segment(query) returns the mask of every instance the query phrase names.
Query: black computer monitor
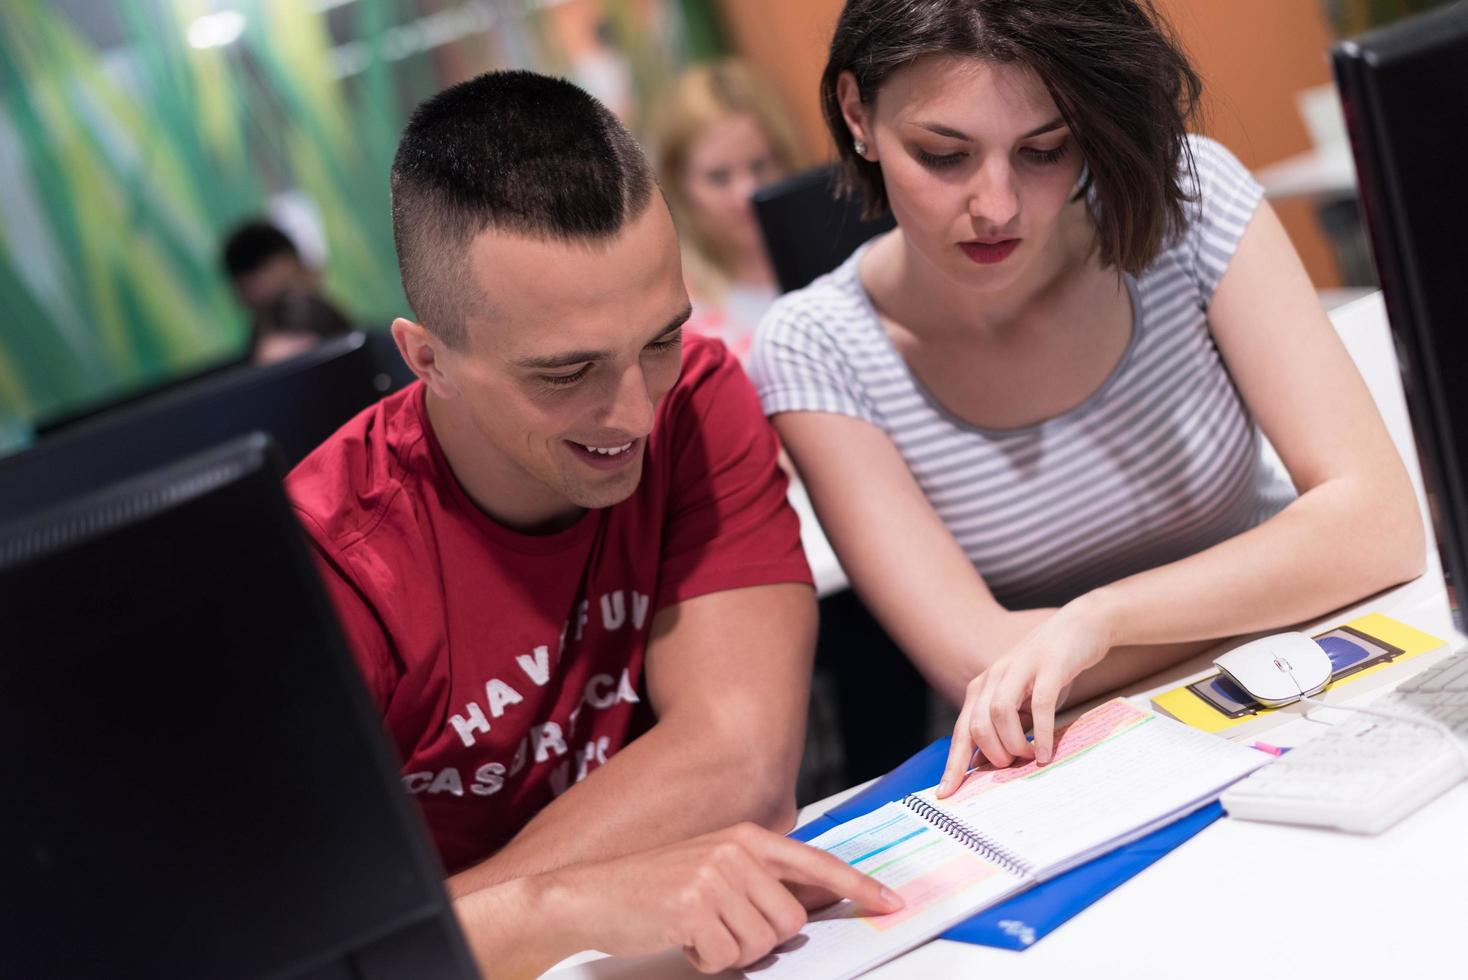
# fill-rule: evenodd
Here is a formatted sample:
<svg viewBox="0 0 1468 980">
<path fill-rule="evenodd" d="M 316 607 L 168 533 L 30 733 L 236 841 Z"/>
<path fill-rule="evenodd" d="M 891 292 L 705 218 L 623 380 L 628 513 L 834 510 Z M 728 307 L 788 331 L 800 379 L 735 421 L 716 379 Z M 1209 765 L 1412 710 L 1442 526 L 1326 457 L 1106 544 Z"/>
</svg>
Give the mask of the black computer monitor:
<svg viewBox="0 0 1468 980">
<path fill-rule="evenodd" d="M 0 459 L 0 520 L 83 494 L 129 476 L 135 475 L 252 431 L 265 431 L 276 441 L 288 466 L 296 463 L 354 415 L 381 395 L 376 379 L 380 373 L 363 334 L 356 332 L 323 342 L 295 358 L 264 366 L 245 365 L 186 385 L 73 426 L 17 454 Z"/>
<path fill-rule="evenodd" d="M 896 225 L 890 215 L 870 220 L 861 218 L 861 201 L 836 196 L 834 192 L 835 166 L 825 166 L 802 173 L 756 191 L 751 200 L 780 289 L 784 292 L 803 287 L 819 276 L 835 268 L 861 244 Z"/>
<path fill-rule="evenodd" d="M 375 368 L 374 385 L 380 394 L 384 395 L 400 389 L 416 380 L 416 376 L 403 359 L 390 330 L 390 326 L 365 331 L 366 344 Z"/>
<path fill-rule="evenodd" d="M 153 381 L 147 384 L 116 391 L 107 396 L 61 412 L 49 414 L 36 419 L 33 425 L 34 436 L 38 439 L 51 438 L 66 430 L 95 419 L 165 395 L 180 388 L 189 387 L 209 378 L 244 367 L 249 363 L 244 352 L 235 352 L 224 357 L 206 362 L 190 370 Z"/>
<path fill-rule="evenodd" d="M 1456 3 L 1339 44 L 1332 55 L 1353 150 L 1366 223 L 1403 374 L 1403 382 L 1433 514 L 1436 535 L 1459 629 L 1464 628 L 1461 602 L 1468 579 L 1468 382 L 1468 165 L 1468 3 Z"/>
<path fill-rule="evenodd" d="M 0 530 L 0 743 L 8 747 L 0 776 L 0 972 L 8 977 L 403 978 L 477 976 L 442 886 L 438 861 L 400 780 L 393 754 L 324 595 L 263 437 L 257 435 Z"/>
</svg>

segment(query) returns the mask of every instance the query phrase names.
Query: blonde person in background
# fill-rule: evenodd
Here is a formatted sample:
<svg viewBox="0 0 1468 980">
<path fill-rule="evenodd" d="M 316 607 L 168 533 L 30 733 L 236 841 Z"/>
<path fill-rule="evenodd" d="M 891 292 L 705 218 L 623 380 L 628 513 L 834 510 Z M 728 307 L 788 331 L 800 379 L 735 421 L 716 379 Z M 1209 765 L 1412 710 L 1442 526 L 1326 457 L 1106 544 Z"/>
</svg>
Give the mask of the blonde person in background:
<svg viewBox="0 0 1468 980">
<path fill-rule="evenodd" d="M 777 296 L 776 281 L 749 198 L 756 190 L 790 175 L 800 164 L 794 134 L 772 88 L 746 65 L 733 59 L 689 68 L 680 75 L 657 115 L 652 140 L 662 187 L 681 234 L 684 274 L 695 312 L 686 327 L 693 332 L 719 337 L 742 362 L 747 358 L 758 321 Z"/>
<path fill-rule="evenodd" d="M 976 751 L 996 766 L 1051 759 L 1055 710 L 1151 674 L 1217 639 L 1301 623 L 1421 573 L 1425 538 L 1407 474 L 1366 389 L 1260 186 L 1224 146 L 1187 131 L 1202 85 L 1149 0 L 848 0 L 835 31 L 821 87 L 824 116 L 840 153 L 846 185 L 898 222 L 832 273 L 780 299 L 761 325 L 750 371 L 846 573 L 882 624 L 939 692 L 962 708 L 939 796 L 953 792 Z M 1278 452 L 1290 479 L 1279 479 L 1260 460 L 1261 431 Z"/>
</svg>

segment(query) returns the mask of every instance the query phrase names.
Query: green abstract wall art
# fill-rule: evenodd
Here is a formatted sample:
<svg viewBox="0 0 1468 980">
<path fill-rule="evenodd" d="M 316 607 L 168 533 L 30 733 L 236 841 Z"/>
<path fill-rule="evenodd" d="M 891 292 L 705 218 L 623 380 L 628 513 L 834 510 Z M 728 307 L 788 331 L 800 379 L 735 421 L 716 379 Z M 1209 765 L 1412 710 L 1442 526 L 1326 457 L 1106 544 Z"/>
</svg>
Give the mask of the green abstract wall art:
<svg viewBox="0 0 1468 980">
<path fill-rule="evenodd" d="M 237 0 L 6 0 L 0 4 L 0 452 L 22 440 L 32 423 L 182 374 L 232 355 L 244 341 L 246 327 L 217 265 L 220 240 L 241 219 L 305 201 L 324 248 L 323 290 L 370 327 L 405 311 L 391 240 L 387 176 L 397 137 L 413 105 L 440 88 L 481 71 L 512 65 L 554 71 L 595 87 L 625 88 L 629 111 L 689 55 L 687 41 L 718 43 L 705 2 L 661 0 Z"/>
</svg>

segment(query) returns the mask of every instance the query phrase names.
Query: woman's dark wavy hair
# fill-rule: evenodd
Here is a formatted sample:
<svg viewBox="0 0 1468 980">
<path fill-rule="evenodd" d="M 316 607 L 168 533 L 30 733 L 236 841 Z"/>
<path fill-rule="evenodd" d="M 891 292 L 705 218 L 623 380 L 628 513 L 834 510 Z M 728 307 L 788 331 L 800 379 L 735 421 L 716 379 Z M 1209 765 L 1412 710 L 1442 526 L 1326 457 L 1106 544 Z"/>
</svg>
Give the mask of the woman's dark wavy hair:
<svg viewBox="0 0 1468 980">
<path fill-rule="evenodd" d="M 864 199 L 866 217 L 877 217 L 890 210 L 880 165 L 856 156 L 836 95 L 838 77 L 847 70 L 855 76 L 862 103 L 871 108 L 891 73 L 928 54 L 958 54 L 1029 67 L 1045 83 L 1087 164 L 1087 178 L 1077 194 L 1095 193 L 1092 203 L 1101 263 L 1135 274 L 1146 268 L 1173 234 L 1184 227 L 1194 168 L 1185 133 L 1197 110 L 1202 83 L 1150 0 L 848 0 L 837 23 L 821 84 L 822 110 L 841 157 L 836 190 Z"/>
</svg>

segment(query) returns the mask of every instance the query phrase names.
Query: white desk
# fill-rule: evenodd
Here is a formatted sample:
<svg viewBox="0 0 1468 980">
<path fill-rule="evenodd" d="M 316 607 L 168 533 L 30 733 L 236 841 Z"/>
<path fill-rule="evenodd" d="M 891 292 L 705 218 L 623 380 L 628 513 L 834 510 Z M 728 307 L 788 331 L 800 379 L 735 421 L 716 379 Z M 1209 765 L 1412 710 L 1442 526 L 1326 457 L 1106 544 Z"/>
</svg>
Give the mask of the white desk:
<svg viewBox="0 0 1468 980">
<path fill-rule="evenodd" d="M 1025 977 L 1235 978 L 1251 973 L 1308 978 L 1436 977 L 1468 975 L 1461 930 L 1468 922 L 1468 784 L 1462 784 L 1382 835 L 1371 837 L 1226 819 L 1220 820 L 1023 953 L 934 940 L 867 974 L 871 978 Z M 1332 318 L 1364 374 L 1422 497 L 1422 487 L 1381 300 L 1377 294 L 1339 310 Z M 1321 628 L 1367 611 L 1380 611 L 1440 637 L 1454 637 L 1440 570 L 1434 556 L 1424 577 L 1319 621 Z M 677 952 L 639 960 L 575 959 L 554 973 L 556 980 L 699 977 Z M 1138 702 L 1205 668 L 1212 655 L 1205 654 L 1136 685 Z M 1296 721 L 1270 732 L 1271 743 L 1294 745 L 1319 730 L 1317 722 Z M 849 794 L 849 790 L 802 811 L 803 823 Z"/>
</svg>

